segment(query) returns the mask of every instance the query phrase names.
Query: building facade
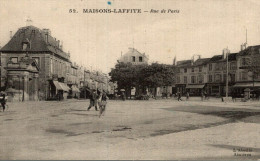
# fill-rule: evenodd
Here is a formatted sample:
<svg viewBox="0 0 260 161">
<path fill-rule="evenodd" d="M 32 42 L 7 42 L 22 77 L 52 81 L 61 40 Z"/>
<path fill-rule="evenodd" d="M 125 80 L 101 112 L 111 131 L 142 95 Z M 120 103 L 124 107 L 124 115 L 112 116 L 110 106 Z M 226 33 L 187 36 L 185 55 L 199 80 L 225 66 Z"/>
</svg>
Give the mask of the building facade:
<svg viewBox="0 0 260 161">
<path fill-rule="evenodd" d="M 69 96 L 70 97 L 79 97 L 80 88 L 84 91 L 84 87 L 90 84 L 84 82 L 90 82 L 90 77 L 88 81 L 88 79 L 86 70 L 71 62 L 70 57 L 70 52 L 63 52 L 63 47 L 59 40 L 52 36 L 50 29 L 40 29 L 34 26 L 29 26 L 21 27 L 11 38 L 7 44 L 0 49 L 1 59 L 1 90 L 6 90 L 9 88 L 14 88 L 13 92 L 18 88 L 17 85 L 11 85 L 7 82 L 15 82 L 16 78 L 12 76 L 9 66 L 13 66 L 21 64 L 25 57 L 27 57 L 27 59 L 34 60 L 38 70 L 37 77 L 37 86 L 35 86 L 37 92 L 35 92 L 38 100 L 61 99 L 65 99 Z M 31 92 L 24 90 L 24 96 L 29 98 Z M 98 83 L 97 79 L 94 79 L 95 86 L 98 86 Z M 21 76 L 23 72 L 21 70 L 20 74 Z M 92 83 L 93 86 L 93 80 Z"/>
<path fill-rule="evenodd" d="M 245 89 L 248 88 L 253 91 L 257 91 L 260 86 L 260 81 L 259 77 L 252 77 L 252 72 L 248 71 L 248 67 L 251 66 L 252 59 L 252 55 L 258 56 L 258 60 L 260 60 L 260 46 L 250 46 L 244 49 L 237 53 L 228 53 L 228 62 L 225 54 L 220 55 L 216 55 L 210 58 L 201 59 L 201 57 L 195 61 L 191 60 L 178 61 L 176 65 L 178 69 L 176 76 L 176 83 L 174 89 L 177 92 L 181 92 L 184 96 L 188 91 L 192 97 L 192 95 L 197 96 L 201 96 L 202 92 L 207 95 L 220 97 L 221 96 L 225 96 L 226 92 L 226 82 L 228 79 L 228 95 L 235 95 L 239 97 L 243 95 Z M 226 72 L 228 67 L 228 73 Z"/>
<path fill-rule="evenodd" d="M 117 61 L 125 63 L 130 63 L 134 65 L 148 64 L 148 60 L 149 60 L 148 56 L 143 53 L 143 54 L 141 53 L 137 50 L 133 48 L 129 48 L 129 51 L 123 55 L 121 55 L 121 58 Z"/>
</svg>

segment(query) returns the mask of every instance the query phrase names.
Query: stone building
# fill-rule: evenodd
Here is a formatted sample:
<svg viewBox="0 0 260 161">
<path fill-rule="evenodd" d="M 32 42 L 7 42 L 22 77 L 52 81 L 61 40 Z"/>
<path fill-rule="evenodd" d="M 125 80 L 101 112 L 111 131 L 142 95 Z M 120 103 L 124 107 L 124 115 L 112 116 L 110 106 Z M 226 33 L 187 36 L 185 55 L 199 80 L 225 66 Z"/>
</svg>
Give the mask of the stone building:
<svg viewBox="0 0 260 161">
<path fill-rule="evenodd" d="M 23 58 L 22 58 L 16 63 L 15 63 L 10 60 L 7 62 L 7 66 L 5 68 L 7 81 L 5 82 L 6 84 L 6 91 L 10 97 L 8 97 L 9 101 L 26 101 L 31 100 L 35 101 L 38 100 L 38 94 L 39 73 L 39 69 L 38 65 L 35 60 L 35 59 L 30 58 L 27 53 L 27 55 Z"/>
<path fill-rule="evenodd" d="M 71 66 L 70 54 L 63 51 L 60 41 L 53 37 L 49 29 L 40 29 L 36 27 L 32 26 L 26 26 L 18 29 L 18 30 L 7 44 L 0 49 L 1 55 L 1 63 L 2 67 L 1 74 L 1 87 L 7 88 L 6 84 L 8 77 L 6 68 L 9 61 L 15 64 L 19 62 L 28 54 L 30 58 L 35 60 L 38 65 L 39 69 L 39 74 L 38 95 L 40 100 L 45 100 L 57 97 L 57 94 L 61 93 L 63 98 L 63 94 L 68 92 L 69 88 L 66 82 L 67 75 L 69 75 L 69 71 Z"/>
<path fill-rule="evenodd" d="M 259 75 L 253 77 L 251 72 L 247 69 L 253 64 L 250 63 L 254 60 L 257 65 L 257 61 L 260 60 L 260 45 L 256 46 L 250 46 L 246 48 L 241 49 L 241 51 L 237 53 L 228 53 L 228 76 L 227 73 L 227 62 L 226 55 L 216 55 L 210 58 L 203 59 L 199 59 L 194 62 L 190 60 L 177 61 L 178 72 L 176 75 L 176 83 L 174 89 L 176 91 L 178 91 L 184 94 L 189 91 L 191 95 L 200 96 L 202 90 L 207 92 L 206 93 L 211 96 L 225 96 L 226 92 L 226 82 L 228 78 L 228 94 L 230 95 L 234 93 L 239 97 L 243 95 L 245 88 L 254 91 L 260 91 L 260 79 Z"/>
</svg>

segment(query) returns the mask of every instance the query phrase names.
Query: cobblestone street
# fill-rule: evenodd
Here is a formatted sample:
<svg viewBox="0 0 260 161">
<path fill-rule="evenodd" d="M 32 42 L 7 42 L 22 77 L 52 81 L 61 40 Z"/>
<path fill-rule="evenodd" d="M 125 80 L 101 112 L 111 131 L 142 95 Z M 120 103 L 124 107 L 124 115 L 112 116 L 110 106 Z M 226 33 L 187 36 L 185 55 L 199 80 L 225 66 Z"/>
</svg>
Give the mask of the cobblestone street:
<svg viewBox="0 0 260 161">
<path fill-rule="evenodd" d="M 212 100 L 203 102 L 199 101 L 187 101 L 179 102 L 175 100 L 126 101 L 109 101 L 105 115 L 99 118 L 98 113 L 93 107 L 90 111 L 86 110 L 90 100 L 68 100 L 68 101 L 9 103 L 9 108 L 4 112 L 0 113 L 1 130 L 0 131 L 0 142 L 6 146 L 1 146 L 0 151 L 0 159 L 99 159 L 213 159 L 254 159 L 260 159 L 260 143 L 259 139 L 260 129 L 260 111 L 258 102 L 232 102 L 224 103 Z M 235 156 L 237 155 L 248 155 L 246 156 Z"/>
</svg>

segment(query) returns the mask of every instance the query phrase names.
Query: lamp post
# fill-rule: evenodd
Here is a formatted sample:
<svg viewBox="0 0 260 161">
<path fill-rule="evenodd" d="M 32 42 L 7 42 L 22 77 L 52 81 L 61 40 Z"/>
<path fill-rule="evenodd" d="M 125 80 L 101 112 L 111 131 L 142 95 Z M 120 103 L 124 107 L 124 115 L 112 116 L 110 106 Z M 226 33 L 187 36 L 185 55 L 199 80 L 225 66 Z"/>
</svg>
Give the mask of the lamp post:
<svg viewBox="0 0 260 161">
<path fill-rule="evenodd" d="M 230 53 L 230 49 L 229 51 L 228 46 L 225 50 L 224 48 L 224 52 L 226 55 L 226 97 L 228 97 L 228 54 Z"/>
</svg>

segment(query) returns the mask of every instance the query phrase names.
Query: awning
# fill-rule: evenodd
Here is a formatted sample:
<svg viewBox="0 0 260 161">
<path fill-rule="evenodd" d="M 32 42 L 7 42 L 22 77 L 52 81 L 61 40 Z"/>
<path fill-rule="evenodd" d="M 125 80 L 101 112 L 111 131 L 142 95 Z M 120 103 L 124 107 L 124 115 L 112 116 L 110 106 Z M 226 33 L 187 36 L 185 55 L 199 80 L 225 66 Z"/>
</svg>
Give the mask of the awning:
<svg viewBox="0 0 260 161">
<path fill-rule="evenodd" d="M 80 91 L 76 86 L 72 86 L 71 88 L 73 92 L 80 92 Z"/>
<path fill-rule="evenodd" d="M 201 84 L 199 85 L 187 85 L 186 88 L 191 89 L 202 89 L 205 85 L 206 84 Z"/>
<path fill-rule="evenodd" d="M 251 82 L 243 82 L 241 83 L 237 83 L 232 87 L 243 87 L 247 88 L 248 87 L 260 87 L 260 82 L 253 82 L 255 83 Z"/>
<path fill-rule="evenodd" d="M 70 89 L 66 84 L 56 81 L 53 81 L 54 84 L 57 90 L 61 90 L 66 91 L 68 92 Z"/>
<path fill-rule="evenodd" d="M 54 84 L 57 90 L 63 90 L 63 89 L 59 82 L 57 81 L 53 81 Z"/>
</svg>

